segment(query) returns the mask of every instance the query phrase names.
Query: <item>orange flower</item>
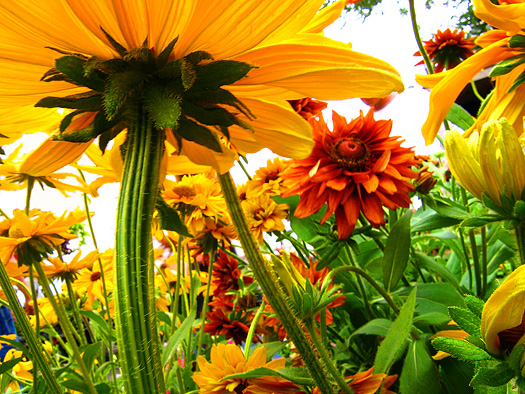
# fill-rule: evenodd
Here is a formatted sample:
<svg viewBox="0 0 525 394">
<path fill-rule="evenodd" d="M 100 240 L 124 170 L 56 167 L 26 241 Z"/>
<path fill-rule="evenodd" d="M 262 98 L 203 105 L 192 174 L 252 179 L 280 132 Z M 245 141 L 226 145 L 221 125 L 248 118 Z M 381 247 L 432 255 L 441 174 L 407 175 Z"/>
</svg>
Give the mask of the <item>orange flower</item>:
<svg viewBox="0 0 525 394">
<path fill-rule="evenodd" d="M 345 118 L 334 112 L 333 116 L 334 130 L 330 132 L 324 120 L 312 121 L 315 145 L 311 155 L 308 159 L 294 161 L 282 177 L 294 181 L 295 185 L 283 194 L 284 197 L 299 194 L 301 199 L 295 212 L 295 217 L 304 218 L 320 210 L 326 202 L 328 210 L 320 222 L 324 223 L 334 212 L 340 239 L 348 237 L 354 229 L 361 210 L 375 228 L 385 224 L 383 205 L 391 209 L 410 206 L 409 192 L 415 188 L 408 182 L 418 174 L 410 168 L 419 163 L 412 149 L 401 147 L 402 140 L 397 137 L 390 137 L 392 122 L 384 120 L 374 121 L 372 108 L 366 116 L 362 115 L 348 123 Z"/>
<path fill-rule="evenodd" d="M 313 99 L 308 97 L 303 99 L 293 100 L 289 100 L 289 102 L 295 111 L 300 115 L 306 120 L 308 120 L 313 117 L 319 117 L 324 109 L 326 109 L 328 104 L 326 102 Z"/>
<path fill-rule="evenodd" d="M 285 228 L 283 221 L 288 215 L 287 210 L 289 205 L 285 204 L 277 204 L 274 200 L 270 198 L 268 194 L 264 194 L 256 198 L 251 198 L 246 200 L 241 203 L 251 231 L 255 238 L 262 244 L 264 241 L 263 234 L 264 232 L 283 231 Z"/>
<path fill-rule="evenodd" d="M 246 193 L 251 197 L 257 197 L 264 193 L 273 196 L 279 195 L 288 188 L 288 183 L 280 176 L 291 163 L 288 161 L 284 161 L 278 157 L 273 160 L 267 160 L 267 167 L 261 167 L 257 170 L 255 172 L 254 178 L 246 183 Z"/>
<path fill-rule="evenodd" d="M 451 31 L 448 27 L 445 31 L 438 30 L 432 39 L 424 42 L 424 47 L 435 67 L 435 72 L 441 72 L 444 70 L 452 69 L 464 60 L 474 54 L 473 49 L 476 45 L 474 42 L 474 37 L 470 38 L 465 38 L 465 32 L 457 29 Z M 413 56 L 422 56 L 419 50 Z M 424 64 L 424 60 L 422 60 L 415 65 Z"/>
<path fill-rule="evenodd" d="M 369 370 L 357 373 L 357 374 L 347 377 L 347 379 L 352 379 L 349 386 L 355 394 L 375 394 L 380 387 L 381 389 L 379 394 L 396 394 L 391 391 L 387 390 L 395 381 L 397 379 L 397 375 L 390 376 L 383 373 L 375 374 L 373 373 L 374 367 L 371 367 Z M 312 394 L 322 394 L 317 387 L 312 392 Z"/>
</svg>

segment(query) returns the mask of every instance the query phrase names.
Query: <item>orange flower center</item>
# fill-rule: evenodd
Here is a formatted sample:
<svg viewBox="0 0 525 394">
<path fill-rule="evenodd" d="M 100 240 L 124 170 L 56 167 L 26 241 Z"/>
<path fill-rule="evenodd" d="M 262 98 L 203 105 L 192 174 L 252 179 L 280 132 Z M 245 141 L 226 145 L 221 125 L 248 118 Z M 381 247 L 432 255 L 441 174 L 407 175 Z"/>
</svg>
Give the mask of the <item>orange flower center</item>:
<svg viewBox="0 0 525 394">
<path fill-rule="evenodd" d="M 257 220 L 264 220 L 265 218 L 265 210 L 262 208 L 258 208 L 254 213 L 254 219 Z"/>
<path fill-rule="evenodd" d="M 331 157 L 336 163 L 345 168 L 352 171 L 363 171 L 370 157 L 370 150 L 362 141 L 356 138 L 348 138 L 337 142 L 332 148 Z"/>
<path fill-rule="evenodd" d="M 503 351 L 511 351 L 515 347 L 518 342 L 525 334 L 525 313 L 524 313 L 521 324 L 515 327 L 508 329 L 498 333 L 498 337 L 500 341 L 500 349 Z"/>
<path fill-rule="evenodd" d="M 24 235 L 18 223 L 14 223 L 9 229 L 8 234 L 10 238 L 20 238 L 24 237 Z"/>
<path fill-rule="evenodd" d="M 93 272 L 90 277 L 90 280 L 94 282 L 100 279 L 101 277 L 101 273 L 99 272 Z"/>
</svg>

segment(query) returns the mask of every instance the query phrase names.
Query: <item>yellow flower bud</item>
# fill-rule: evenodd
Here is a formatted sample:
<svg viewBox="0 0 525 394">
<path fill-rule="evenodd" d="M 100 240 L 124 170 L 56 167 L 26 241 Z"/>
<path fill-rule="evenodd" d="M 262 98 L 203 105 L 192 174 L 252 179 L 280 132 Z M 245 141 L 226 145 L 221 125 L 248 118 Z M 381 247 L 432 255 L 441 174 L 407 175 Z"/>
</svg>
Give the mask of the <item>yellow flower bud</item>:
<svg viewBox="0 0 525 394">
<path fill-rule="evenodd" d="M 287 291 L 288 295 L 292 295 L 292 289 L 293 285 L 299 286 L 300 288 L 304 290 L 306 286 L 306 280 L 297 269 L 292 262 L 288 254 L 284 253 L 280 256 L 271 255 L 272 263 L 273 267 L 276 272 L 279 279 Z"/>
<path fill-rule="evenodd" d="M 515 346 L 525 343 L 525 266 L 521 266 L 510 274 L 489 298 L 486 303 L 482 313 L 481 324 L 481 333 L 489 352 L 496 355 L 510 353 Z M 525 353 L 521 360 L 522 373 L 525 377 Z"/>
</svg>

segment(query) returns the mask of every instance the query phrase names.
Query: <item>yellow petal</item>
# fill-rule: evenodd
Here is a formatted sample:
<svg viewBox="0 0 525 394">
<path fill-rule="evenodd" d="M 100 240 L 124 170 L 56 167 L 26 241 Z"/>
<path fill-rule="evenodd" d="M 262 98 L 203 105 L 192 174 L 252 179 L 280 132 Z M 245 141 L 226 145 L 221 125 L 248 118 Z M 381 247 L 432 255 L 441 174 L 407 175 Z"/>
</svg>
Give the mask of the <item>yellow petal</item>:
<svg viewBox="0 0 525 394">
<path fill-rule="evenodd" d="M 356 52 L 346 48 L 342 44 L 319 35 L 303 34 L 291 43 L 279 44 L 255 49 L 235 59 L 260 67 L 251 71 L 247 77 L 237 82 L 238 85 L 261 84 L 284 88 L 301 94 L 305 97 L 314 97 L 321 100 L 337 100 L 355 97 L 383 97 L 394 91 L 404 91 L 403 84 L 397 71 L 387 63 L 371 56 Z"/>
<path fill-rule="evenodd" d="M 523 28 L 525 28 L 525 3 L 505 4 L 497 5 L 488 0 L 474 0 L 475 14 L 478 18 L 482 19 L 491 25 L 500 29 L 515 33 L 519 32 Z"/>
<path fill-rule="evenodd" d="M 329 6 L 324 8 L 320 11 L 315 16 L 302 31 L 302 33 L 320 33 L 328 26 L 337 20 L 341 15 L 344 9 L 346 1 L 344 0 L 340 0 Z"/>
<path fill-rule="evenodd" d="M 223 152 L 221 153 L 215 152 L 203 146 L 191 141 L 184 140 L 182 145 L 181 154 L 187 156 L 192 162 L 202 166 L 208 166 L 214 168 L 222 174 L 226 173 L 233 165 L 238 156 L 234 151 L 230 150 L 223 146 L 222 147 Z M 177 160 L 174 156 L 171 160 Z"/>
<path fill-rule="evenodd" d="M 505 119 L 500 119 L 497 140 L 497 145 L 501 153 L 500 159 L 503 184 L 506 185 L 506 193 L 508 197 L 513 196 L 515 200 L 519 200 L 525 187 L 525 159 L 523 149 L 519 141 L 515 131 L 510 123 Z"/>
<path fill-rule="evenodd" d="M 495 122 L 491 121 L 483 127 L 481 134 L 480 132 L 479 149 L 479 162 L 486 184 L 485 194 L 494 202 L 501 205 L 501 200 L 500 196 L 503 191 L 503 180 L 497 156 L 497 152 L 495 138 L 495 134 L 497 126 Z"/>
<path fill-rule="evenodd" d="M 498 62 L 512 55 L 506 48 L 506 42 L 496 42 L 473 55 L 456 67 L 446 72 L 446 76 L 438 83 L 433 87 L 430 97 L 430 105 L 429 114 L 422 128 L 422 133 L 428 146 L 433 142 L 449 110 L 466 84 L 480 71 L 484 68 L 490 65 Z"/>
</svg>

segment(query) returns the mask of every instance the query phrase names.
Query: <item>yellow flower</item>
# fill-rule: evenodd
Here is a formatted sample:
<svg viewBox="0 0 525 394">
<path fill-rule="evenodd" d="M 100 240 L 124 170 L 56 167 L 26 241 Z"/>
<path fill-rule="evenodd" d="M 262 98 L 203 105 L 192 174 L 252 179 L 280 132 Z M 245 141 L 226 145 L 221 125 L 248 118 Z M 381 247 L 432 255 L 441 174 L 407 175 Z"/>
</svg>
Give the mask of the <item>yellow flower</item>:
<svg viewBox="0 0 525 394">
<path fill-rule="evenodd" d="M 507 277 L 488 299 L 483 310 L 481 320 L 481 333 L 487 348 L 490 353 L 497 355 L 510 352 L 515 346 L 525 343 L 525 266 L 520 266 Z M 525 377 L 525 355 L 523 355 L 521 361 L 522 373 Z"/>
<path fill-rule="evenodd" d="M 478 198 L 481 199 L 484 193 L 495 205 L 502 206 L 501 194 L 505 194 L 512 201 L 520 200 L 525 187 L 525 159 L 522 147 L 514 130 L 505 118 L 499 121 L 491 121 L 484 125 L 480 135 L 476 131 L 466 140 L 456 131 L 448 132 L 445 138 L 445 148 L 451 171 L 461 185 Z"/>
<path fill-rule="evenodd" d="M 14 377 L 27 381 L 33 381 L 33 376 L 31 371 L 33 370 L 33 365 L 31 361 L 27 361 L 24 357 L 24 359 L 20 360 L 17 364 L 13 366 L 11 371 Z M 21 357 L 23 356 L 23 352 L 15 349 L 10 349 L 6 354 L 3 361 L 4 362 Z M 9 384 L 10 385 L 6 388 L 10 388 L 14 393 L 20 392 L 20 386 L 18 382 L 14 381 Z"/>
<path fill-rule="evenodd" d="M 470 80 L 484 68 L 516 55 L 524 55 L 517 49 L 509 48 L 508 44 L 511 37 L 519 33 L 521 29 L 525 28 L 525 19 L 522 15 L 525 10 L 524 3 L 495 5 L 489 0 L 474 0 L 475 15 L 501 30 L 488 31 L 476 40 L 477 44 L 483 46 L 483 49 L 467 59 L 455 68 L 444 73 L 417 77 L 417 81 L 425 87 L 432 89 L 430 97 L 430 108 L 428 117 L 422 128 L 422 132 L 428 145 L 433 142 L 446 115 L 461 91 Z M 488 110 L 492 111 L 495 106 L 508 105 L 512 107 L 508 109 L 508 113 L 521 113 L 523 109 L 523 101 L 516 100 L 512 103 L 505 104 L 498 100 L 508 92 L 508 78 L 515 78 L 516 74 L 497 76 L 495 92 L 489 101 L 487 112 L 482 116 L 484 121 L 509 115 L 500 107 L 492 116 L 488 117 Z M 523 97 L 522 87 L 519 92 L 512 93 Z M 520 72 L 525 69 L 519 65 L 516 72 Z M 517 122 L 522 122 L 522 118 L 518 118 Z M 522 131 L 522 124 L 518 127 Z M 509 116 L 509 120 L 515 120 Z"/>
<path fill-rule="evenodd" d="M 48 323 L 51 327 L 58 323 L 58 318 L 48 298 L 45 297 L 37 299 L 38 308 L 39 314 L 39 327 L 45 327 Z M 30 314 L 30 321 L 33 327 L 36 328 L 37 321 L 36 317 L 36 313 Z M 28 303 L 29 307 L 34 311 L 34 303 L 31 299 Z M 66 298 L 64 297 L 66 293 L 61 293 L 60 295 L 64 301 Z"/>
<path fill-rule="evenodd" d="M 262 167 L 258 169 L 252 179 L 253 180 L 248 181 L 246 185 L 248 194 L 252 197 L 257 197 L 264 193 L 268 194 L 271 196 L 279 196 L 282 192 L 288 188 L 287 184 L 289 183 L 280 176 L 290 164 L 289 162 L 285 162 L 280 158 L 276 158 L 273 161 L 268 159 L 266 167 Z"/>
<path fill-rule="evenodd" d="M 75 0 L 51 0 L 44 5 L 33 0 L 24 0 L 20 2 L 5 2 L 0 5 L 1 14 L 6 16 L 0 21 L 0 69 L 4 70 L 0 78 L 0 108 L 14 108 L 30 105 L 46 97 L 85 94 L 88 88 L 69 83 L 49 72 L 42 82 L 41 77 L 51 69 L 57 70 L 55 60 L 65 53 L 83 62 L 89 58 L 92 65 L 107 76 L 119 74 L 105 68 L 105 61 L 116 58 L 123 60 L 116 51 L 127 52 L 131 56 L 159 56 L 178 37 L 168 60 L 173 62 L 197 51 L 206 52 L 215 62 L 224 60 L 242 62 L 254 66 L 244 75 L 221 85 L 241 101 L 228 101 L 243 112 L 226 132 L 218 127 L 207 127 L 215 139 L 226 137 L 232 144 L 232 152 L 255 152 L 267 146 L 281 156 L 305 158 L 312 148 L 310 126 L 284 101 L 314 96 L 322 100 L 345 99 L 351 97 L 383 97 L 394 91 L 403 91 L 403 85 L 397 72 L 388 64 L 372 57 L 351 50 L 350 46 L 322 36 L 322 29 L 335 20 L 345 2 L 339 2 L 331 8 L 317 13 L 324 0 L 249 0 L 245 1 L 219 0 L 211 3 L 203 0 L 113 1 L 94 0 L 88 4 Z M 233 157 L 222 148 L 223 153 L 213 152 L 191 137 L 163 124 L 161 128 L 177 134 L 180 151 L 199 164 L 214 165 L 224 172 L 231 166 Z M 181 114 L 180 120 L 203 126 L 204 120 L 197 123 Z M 184 84 L 191 85 L 192 66 L 186 62 L 191 67 Z M 100 85 L 92 88 L 91 92 L 105 91 Z M 213 158 L 224 155 L 226 160 L 218 163 Z M 68 75 L 65 67 L 57 66 L 62 75 Z M 87 85 L 94 81 L 86 72 Z M 249 129 L 239 126 L 246 123 Z"/>
<path fill-rule="evenodd" d="M 83 252 L 79 251 L 70 262 L 65 262 L 60 258 L 48 258 L 48 260 L 52 265 L 45 264 L 42 267 L 48 278 L 60 278 L 64 280 L 68 279 L 72 281 L 74 280 L 81 269 L 91 267 L 99 256 L 98 251 L 92 251 L 82 259 L 80 258 Z"/>
<path fill-rule="evenodd" d="M 285 229 L 283 221 L 288 215 L 287 209 L 289 208 L 287 204 L 277 204 L 274 200 L 270 198 L 267 193 L 255 198 L 250 198 L 241 202 L 242 207 L 245 213 L 248 223 L 248 225 L 254 236 L 260 243 L 263 243 L 263 232 L 282 231 Z"/>
<path fill-rule="evenodd" d="M 10 108 L 0 110 L 0 146 L 11 144 L 25 134 L 40 132 L 50 132 L 54 131 L 56 125 L 60 120 L 62 116 L 56 109 L 38 108 L 31 106 L 21 107 L 16 109 Z"/>
<path fill-rule="evenodd" d="M 71 239 L 77 236 L 69 232 L 70 227 L 85 220 L 85 213 L 77 210 L 68 214 L 64 213 L 61 217 L 55 217 L 52 212 L 39 212 L 37 216 L 33 218 L 28 217 L 26 214 L 19 210 L 14 210 L 10 228 L 9 227 L 8 236 L 0 236 L 0 260 L 5 264 L 9 261 L 13 253 L 17 254 L 19 264 L 29 264 L 44 257 L 49 253 L 53 251 L 53 248 L 63 243 L 65 239 Z"/>
<path fill-rule="evenodd" d="M 296 386 L 290 387 L 291 383 L 284 379 L 280 378 L 272 378 L 242 379 L 238 378 L 228 379 L 223 379 L 229 375 L 242 373 L 258 368 L 263 367 L 275 370 L 284 368 L 286 360 L 282 358 L 266 362 L 266 348 L 263 346 L 258 347 L 250 356 L 248 360 L 245 360 L 244 355 L 237 345 L 231 344 L 219 344 L 213 346 L 211 350 L 211 362 L 209 362 L 202 356 L 198 357 L 199 372 L 193 374 L 192 379 L 196 382 L 200 389 L 201 394 L 221 394 L 241 392 L 245 394 L 259 394 L 276 392 L 283 393 L 291 392 L 290 389 L 299 391 Z M 271 389 L 273 385 L 273 392 Z"/>
</svg>

